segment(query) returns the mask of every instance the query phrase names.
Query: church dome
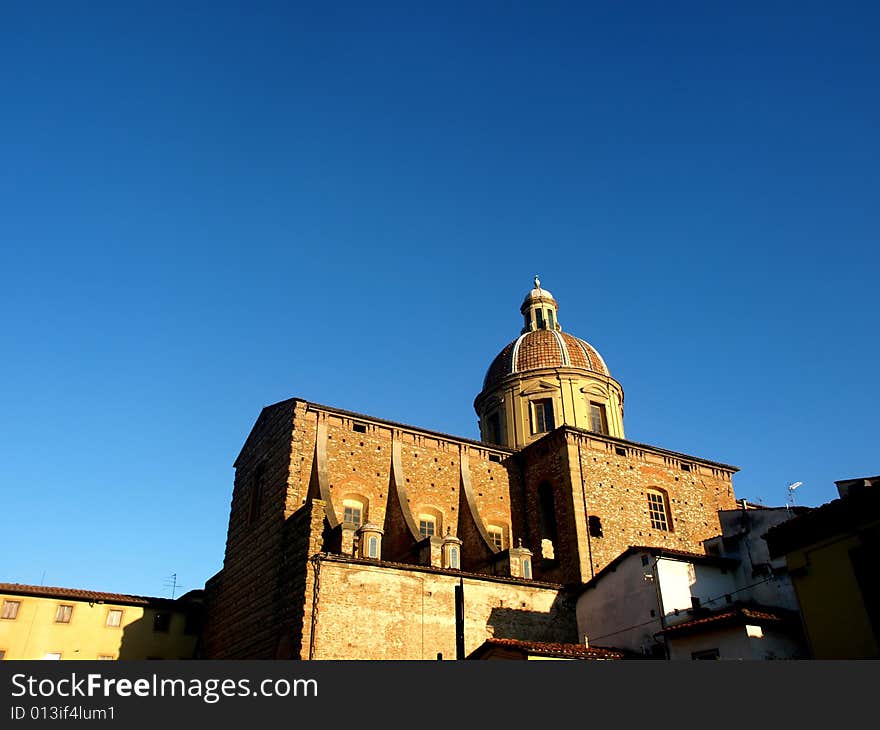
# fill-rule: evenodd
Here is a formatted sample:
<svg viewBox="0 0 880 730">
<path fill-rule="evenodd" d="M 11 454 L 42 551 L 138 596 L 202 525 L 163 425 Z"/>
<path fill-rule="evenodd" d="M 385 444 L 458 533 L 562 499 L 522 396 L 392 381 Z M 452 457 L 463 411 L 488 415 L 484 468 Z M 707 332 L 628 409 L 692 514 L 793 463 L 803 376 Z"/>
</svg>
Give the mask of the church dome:
<svg viewBox="0 0 880 730">
<path fill-rule="evenodd" d="M 552 294 L 542 287 L 539 279 L 535 276 L 534 287 L 526 295 L 520 307 L 524 322 L 519 336 L 508 343 L 492 361 L 484 377 L 482 390 L 475 398 L 474 407 L 479 419 L 481 440 L 518 449 L 540 438 L 560 425 L 564 425 L 625 439 L 623 425 L 623 389 L 613 377 L 599 352 L 586 341 L 564 331 L 558 321 L 558 304 Z"/>
<path fill-rule="evenodd" d="M 490 387 L 508 375 L 550 367 L 565 367 L 582 368 L 606 376 L 611 376 L 607 366 L 598 351 L 586 341 L 562 331 L 541 329 L 528 331 L 506 345 L 489 366 L 483 384 L 484 389 Z"/>
</svg>

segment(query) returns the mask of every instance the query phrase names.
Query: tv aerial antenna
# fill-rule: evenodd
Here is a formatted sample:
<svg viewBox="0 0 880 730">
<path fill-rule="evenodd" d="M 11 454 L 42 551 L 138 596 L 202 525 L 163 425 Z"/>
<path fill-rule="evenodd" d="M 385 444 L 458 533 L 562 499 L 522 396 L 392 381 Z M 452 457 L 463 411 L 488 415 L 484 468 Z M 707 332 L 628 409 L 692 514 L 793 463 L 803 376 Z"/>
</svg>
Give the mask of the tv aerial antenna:
<svg viewBox="0 0 880 730">
<path fill-rule="evenodd" d="M 792 483 L 787 486 L 788 496 L 788 507 L 790 508 L 795 506 L 794 494 L 794 490 L 804 483 L 800 481 Z"/>
<path fill-rule="evenodd" d="M 168 576 L 163 583 L 164 587 L 171 589 L 171 599 L 174 599 L 174 597 L 176 590 L 179 586 L 177 579 L 177 573 L 175 572 Z"/>
</svg>

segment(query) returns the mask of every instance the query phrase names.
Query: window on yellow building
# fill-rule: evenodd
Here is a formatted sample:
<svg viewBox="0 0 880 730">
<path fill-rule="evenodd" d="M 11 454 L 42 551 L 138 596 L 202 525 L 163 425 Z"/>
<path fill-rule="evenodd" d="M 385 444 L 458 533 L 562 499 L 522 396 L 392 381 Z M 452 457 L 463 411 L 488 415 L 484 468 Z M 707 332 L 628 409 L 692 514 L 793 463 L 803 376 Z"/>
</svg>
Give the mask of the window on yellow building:
<svg viewBox="0 0 880 730">
<path fill-rule="evenodd" d="M 99 660 L 115 660 L 115 658 L 113 655 L 103 654 L 99 654 L 97 658 Z"/>
<path fill-rule="evenodd" d="M 122 621 L 123 611 L 116 609 L 110 609 L 107 614 L 106 623 L 106 627 L 120 627 Z"/>
<path fill-rule="evenodd" d="M 544 433 L 554 429 L 554 425 L 553 402 L 551 398 L 535 400 L 531 402 L 531 429 L 533 434 Z"/>
<path fill-rule="evenodd" d="M 48 652 L 43 656 L 43 660 L 61 660 L 62 656 L 61 652 Z"/>
<path fill-rule="evenodd" d="M 4 600 L 2 610 L 2 614 L 0 614 L 0 618 L 8 620 L 14 620 L 17 618 L 21 602 L 17 600 Z"/>
<path fill-rule="evenodd" d="M 0 661 L 4 660 L 5 658 L 5 650 L 1 649 L 0 650 Z"/>
<path fill-rule="evenodd" d="M 55 621 L 57 623 L 70 623 L 73 609 L 73 606 L 68 604 L 59 604 L 56 610 Z"/>
<path fill-rule="evenodd" d="M 590 430 L 597 433 L 608 434 L 608 430 L 606 412 L 604 404 L 592 402 L 590 404 Z"/>
<path fill-rule="evenodd" d="M 498 411 L 495 411 L 487 417 L 486 441 L 494 444 L 498 444 L 502 443 L 501 425 L 500 415 Z"/>
</svg>

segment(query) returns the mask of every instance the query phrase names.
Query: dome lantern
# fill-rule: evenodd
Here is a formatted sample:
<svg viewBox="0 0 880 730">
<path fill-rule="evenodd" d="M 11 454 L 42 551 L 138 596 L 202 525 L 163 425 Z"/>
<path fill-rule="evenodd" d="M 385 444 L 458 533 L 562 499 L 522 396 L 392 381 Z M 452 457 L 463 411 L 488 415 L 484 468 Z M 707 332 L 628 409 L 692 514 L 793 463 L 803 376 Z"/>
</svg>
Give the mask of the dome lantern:
<svg viewBox="0 0 880 730">
<path fill-rule="evenodd" d="M 549 291 L 541 288 L 540 280 L 537 274 L 534 278 L 534 287 L 526 296 L 520 308 L 524 319 L 524 326 L 520 333 L 538 330 L 545 330 L 561 331 L 561 327 L 558 322 L 558 304 Z"/>
</svg>

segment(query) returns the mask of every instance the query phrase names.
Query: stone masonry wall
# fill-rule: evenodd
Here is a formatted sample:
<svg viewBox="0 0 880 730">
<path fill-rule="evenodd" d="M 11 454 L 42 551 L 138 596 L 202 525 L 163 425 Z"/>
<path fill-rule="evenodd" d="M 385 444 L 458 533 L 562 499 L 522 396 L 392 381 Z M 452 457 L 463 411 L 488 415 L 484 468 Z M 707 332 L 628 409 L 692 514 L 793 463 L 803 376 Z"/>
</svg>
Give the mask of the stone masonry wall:
<svg viewBox="0 0 880 730">
<path fill-rule="evenodd" d="M 663 454 L 631 444 L 620 444 L 581 433 L 569 432 L 567 438 L 574 454 L 579 450 L 587 503 L 587 514 L 600 517 L 603 536 L 589 538 L 593 573 L 598 571 L 631 545 L 659 546 L 703 554 L 703 540 L 722 532 L 717 511 L 735 508 L 731 469 L 690 459 L 683 455 Z M 658 488 L 666 494 L 671 518 L 670 531 L 651 528 L 646 490 L 650 488 Z"/>
<path fill-rule="evenodd" d="M 276 621 L 277 641 L 275 657 L 281 659 L 309 659 L 314 589 L 315 566 L 314 559 L 322 550 L 325 521 L 325 504 L 319 500 L 312 500 L 288 518 L 285 524 L 284 538 L 280 570 L 278 615 Z"/>
<path fill-rule="evenodd" d="M 454 534 L 458 533 L 462 471 L 462 449 L 468 450 L 467 468 L 472 484 L 479 518 L 484 525 L 493 524 L 503 528 L 508 536 L 511 528 L 510 487 L 508 468 L 502 463 L 510 455 L 503 451 L 440 435 L 412 430 L 308 404 L 307 409 L 298 417 L 294 440 L 301 439 L 299 464 L 293 465 L 302 486 L 295 495 L 292 487 L 288 507 L 297 501 L 304 503 L 312 470 L 319 419 L 327 426 L 326 471 L 332 507 L 338 520 L 342 519 L 344 498 L 356 499 L 367 504 L 365 520 L 384 527 L 389 490 L 392 486 L 392 457 L 394 441 L 399 445 L 399 475 L 416 531 L 420 514 L 431 514 L 437 518 L 437 535 L 444 535 L 449 526 Z M 465 555 L 469 546 L 463 545 Z"/>
<path fill-rule="evenodd" d="M 436 659 L 439 652 L 446 659 L 455 659 L 455 623 L 454 590 L 461 577 L 454 572 L 426 571 L 358 561 L 330 560 L 320 562 L 314 654 L 314 659 Z M 572 603 L 560 595 L 560 587 L 523 581 L 498 581 L 485 578 L 464 577 L 465 629 L 465 653 L 471 653 L 490 636 L 528 640 L 567 642 L 576 641 L 576 626 Z"/>
<path fill-rule="evenodd" d="M 532 551 L 535 579 L 562 583 L 578 582 L 580 578 L 578 562 L 582 547 L 578 542 L 572 499 L 572 478 L 563 431 L 556 431 L 528 448 L 528 452 L 519 457 L 525 479 L 523 525 L 523 546 Z M 552 541 L 553 559 L 546 559 L 543 553 L 542 541 L 545 537 L 542 530 L 538 492 L 541 483 L 548 483 L 552 489 L 555 512 L 555 537 Z"/>
<path fill-rule="evenodd" d="M 291 440 L 295 401 L 285 401 L 263 410 L 237 460 L 223 569 L 212 582 L 204 638 L 204 654 L 210 658 L 274 658 L 278 638 L 277 625 L 282 541 L 291 457 Z M 258 485 L 262 486 L 258 511 L 251 520 L 253 494 Z M 257 479 L 258 469 L 262 469 L 262 480 Z"/>
<path fill-rule="evenodd" d="M 565 583 L 586 581 L 631 545 L 660 546 L 703 554 L 703 540 L 720 533 L 718 510 L 733 508 L 735 503 L 731 480 L 733 469 L 694 458 L 566 427 L 554 431 L 518 454 L 525 476 L 525 543 L 535 554 L 535 576 L 539 579 Z M 557 534 L 554 546 L 554 562 L 541 559 L 541 535 L 538 489 L 542 481 L 550 484 L 553 490 Z M 647 493 L 650 487 L 664 492 L 669 509 L 670 530 L 653 529 L 649 516 Z M 602 536 L 589 535 L 589 516 L 599 517 Z"/>
</svg>

